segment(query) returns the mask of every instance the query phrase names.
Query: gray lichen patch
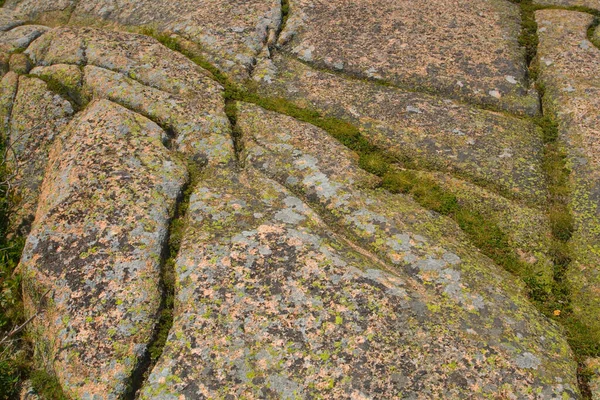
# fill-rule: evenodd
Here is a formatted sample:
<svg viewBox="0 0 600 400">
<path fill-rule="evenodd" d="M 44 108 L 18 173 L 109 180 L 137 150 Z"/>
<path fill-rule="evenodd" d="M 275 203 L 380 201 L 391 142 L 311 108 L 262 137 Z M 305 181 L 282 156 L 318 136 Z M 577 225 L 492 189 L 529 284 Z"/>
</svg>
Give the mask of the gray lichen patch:
<svg viewBox="0 0 600 400">
<path fill-rule="evenodd" d="M 420 282 L 401 269 L 393 272 L 369 252 L 332 233 L 304 201 L 249 166 L 239 175 L 223 169 L 207 169 L 190 200 L 187 232 L 177 260 L 176 316 L 165 349 L 140 396 L 153 399 L 242 397 L 253 398 L 359 398 L 462 397 L 475 393 L 481 397 L 499 392 L 525 398 L 530 390 L 573 399 L 576 395 L 573 366 L 568 359 L 569 350 L 556 328 L 539 319 L 525 302 L 514 303 L 496 292 L 493 305 L 486 300 L 466 313 L 443 294 L 428 286 L 462 284 L 458 264 L 467 262 L 451 252 L 419 261 L 421 273 L 430 275 L 429 283 Z M 427 239 L 411 233 L 398 235 L 397 242 L 407 248 L 425 247 Z M 550 347 L 554 355 L 547 358 Z"/>
<path fill-rule="evenodd" d="M 545 104 L 547 112 L 555 114 L 559 125 L 559 140 L 566 150 L 571 177 L 572 191 L 569 200 L 569 206 L 574 218 L 575 231 L 571 243 L 573 261 L 567 275 L 572 288 L 572 300 L 574 312 L 583 323 L 586 331 L 581 334 L 593 339 L 589 345 L 597 355 L 600 336 L 600 322 L 597 317 L 600 313 L 600 146 L 600 78 L 598 74 L 600 67 L 600 50 L 587 41 L 586 30 L 594 18 L 588 14 L 558 10 L 546 10 L 536 12 L 540 42 L 538 53 L 540 61 L 540 77 L 546 88 Z"/>
<path fill-rule="evenodd" d="M 9 9 L 5 8 L 0 8 L 0 31 L 4 32 L 24 24 L 25 22 L 24 20 L 19 18 L 17 13 Z"/>
<path fill-rule="evenodd" d="M 538 103 L 535 94 L 527 92 L 526 68 L 523 51 L 518 42 L 521 21 L 518 6 L 502 0 L 484 1 L 461 0 L 450 2 L 442 0 L 418 1 L 399 0 L 383 6 L 373 0 L 314 2 L 310 0 L 290 0 L 290 18 L 281 36 L 280 44 L 286 44 L 284 49 L 304 61 L 333 70 L 342 71 L 362 78 L 381 80 L 400 86 L 430 92 L 442 93 L 452 97 L 522 113 L 537 112 Z"/>
<path fill-rule="evenodd" d="M 363 81 L 349 80 L 334 74 L 316 70 L 288 57 L 278 56 L 257 66 L 254 77 L 259 83 L 259 91 L 263 94 L 287 99 L 302 107 L 313 108 L 326 115 L 341 118 L 359 127 L 363 135 L 382 149 L 403 160 L 408 159 L 415 167 L 434 169 L 451 172 L 479 184 L 498 189 L 505 194 L 539 204 L 545 201 L 547 192 L 541 166 L 542 152 L 542 140 L 540 131 L 529 122 L 500 114 L 463 105 L 447 99 L 416 93 L 412 93 Z"/>
<path fill-rule="evenodd" d="M 12 52 L 22 50 L 28 47 L 31 42 L 50 29 L 48 27 L 36 25 L 25 25 L 16 27 L 9 31 L 4 32 L 0 32 L 0 50 L 4 52 Z"/>
<path fill-rule="evenodd" d="M 46 313 L 34 320 L 32 328 L 37 361 L 45 362 L 48 370 L 55 371 L 64 390 L 74 398 L 118 398 L 124 394 L 130 375 L 143 355 L 153 331 L 161 295 L 159 285 L 161 254 L 165 245 L 169 220 L 173 213 L 176 200 L 186 179 L 186 169 L 162 144 L 163 131 L 149 120 L 106 100 L 94 101 L 83 113 L 77 116 L 53 143 L 33 228 L 27 239 L 21 263 L 24 279 L 24 292 L 28 306 L 33 307 L 40 293 L 50 290 Z"/>
</svg>

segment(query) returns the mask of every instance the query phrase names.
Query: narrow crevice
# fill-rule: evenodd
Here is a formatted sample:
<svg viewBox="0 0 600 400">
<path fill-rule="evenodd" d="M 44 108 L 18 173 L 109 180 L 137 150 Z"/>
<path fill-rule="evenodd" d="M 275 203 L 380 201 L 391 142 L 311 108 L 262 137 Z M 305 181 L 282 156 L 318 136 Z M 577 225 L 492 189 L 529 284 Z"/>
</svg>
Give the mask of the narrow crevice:
<svg viewBox="0 0 600 400">
<path fill-rule="evenodd" d="M 281 20 L 279 25 L 275 33 L 274 39 L 272 43 L 271 43 L 269 47 L 270 55 L 272 58 L 273 53 L 278 47 L 279 40 L 281 34 L 285 28 L 290 15 L 290 4 L 289 0 L 281 0 L 280 3 L 281 16 Z"/>
<path fill-rule="evenodd" d="M 174 320 L 175 292 L 176 275 L 175 264 L 182 242 L 186 225 L 186 221 L 190 198 L 198 181 L 202 165 L 184 158 L 182 155 L 177 155 L 187 164 L 188 178 L 177 200 L 174 215 L 169 224 L 169 228 L 161 256 L 161 279 L 162 297 L 156 326 L 146 352 L 133 372 L 128 389 L 124 397 L 125 400 L 132 400 L 136 399 L 163 352 L 170 331 Z"/>
<path fill-rule="evenodd" d="M 59 96 L 70 104 L 75 114 L 81 111 L 87 106 L 87 101 L 82 95 L 82 91 L 80 89 L 74 89 L 68 87 L 58 80 L 48 76 L 36 75 L 27 74 L 26 76 L 44 81 L 49 91 Z"/>
<path fill-rule="evenodd" d="M 549 111 L 546 102 L 545 87 L 539 76 L 539 62 L 537 58 L 537 49 L 539 44 L 535 11 L 543 9 L 558 9 L 572 11 L 581 11 L 596 15 L 598 11 L 585 8 L 545 6 L 536 5 L 530 0 L 524 0 L 520 2 L 524 17 L 522 38 L 527 47 L 529 70 L 533 72 L 531 77 L 538 91 L 542 114 L 533 121 L 542 129 L 544 146 L 543 151 L 543 167 L 548 189 L 548 194 L 546 214 L 551 228 L 551 244 L 548 251 L 553 263 L 553 282 L 549 291 L 538 288 L 531 282 L 526 282 L 529 286 L 533 302 L 546 316 L 560 324 L 565 330 L 568 341 L 578 364 L 577 375 L 579 389 L 584 399 L 592 399 L 589 384 L 590 377 L 583 363 L 585 358 L 594 352 L 585 333 L 586 326 L 574 315 L 571 302 L 573 294 L 566 275 L 571 263 L 571 252 L 569 242 L 574 232 L 574 220 L 569 208 L 569 201 L 571 193 L 570 180 L 571 173 L 567 165 L 567 155 L 563 145 L 559 139 L 559 127 L 556 116 Z M 589 38 L 593 31 L 593 25 L 587 32 Z"/>
<path fill-rule="evenodd" d="M 599 15 L 596 15 L 591 25 L 588 27 L 587 32 L 587 37 L 590 42 L 597 48 L 600 50 L 600 34 L 597 39 L 595 36 L 596 29 L 600 29 L 600 12 Z"/>
<path fill-rule="evenodd" d="M 243 141 L 242 132 L 237 123 L 237 116 L 238 112 L 237 105 L 237 100 L 230 98 L 225 98 L 225 112 L 229 120 L 231 128 L 231 137 L 233 145 L 235 158 L 237 166 L 241 169 L 243 169 L 245 165 L 244 149 L 244 145 Z"/>
</svg>

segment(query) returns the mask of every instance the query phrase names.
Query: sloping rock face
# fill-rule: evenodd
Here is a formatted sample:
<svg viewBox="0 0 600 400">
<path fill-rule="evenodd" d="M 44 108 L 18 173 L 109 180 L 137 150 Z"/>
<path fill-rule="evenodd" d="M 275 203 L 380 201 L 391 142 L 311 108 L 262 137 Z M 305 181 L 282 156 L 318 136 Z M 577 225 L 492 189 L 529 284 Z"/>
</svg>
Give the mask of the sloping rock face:
<svg viewBox="0 0 600 400">
<path fill-rule="evenodd" d="M 566 150 L 572 172 L 573 191 L 568 201 L 575 220 L 575 231 L 571 240 L 574 259 L 567 274 L 576 295 L 573 299 L 574 310 L 585 324 L 585 328 L 598 336 L 600 332 L 600 322 L 597 317 L 600 312 L 600 122 L 600 51 L 586 38 L 586 31 L 594 19 L 588 14 L 555 10 L 546 10 L 535 13 L 539 21 L 540 42 L 541 77 L 547 88 L 548 111 L 556 114 L 559 124 L 560 139 Z"/>
<path fill-rule="evenodd" d="M 273 41 L 281 19 L 280 1 L 266 0 L 239 1 L 231 3 L 218 0 L 208 1 L 201 0 L 187 1 L 151 0 L 137 1 L 87 0 L 83 1 L 67 0 L 58 1 L 18 0 L 9 0 L 5 6 L 32 19 L 38 18 L 54 20 L 79 25 L 115 24 L 125 26 L 148 26 L 177 33 L 201 45 L 206 51 L 205 55 L 225 70 L 242 78 L 246 77 L 257 56 L 269 41 Z"/>
<path fill-rule="evenodd" d="M 35 317 L 28 327 L 35 367 L 55 376 L 68 399 L 234 399 L 399 399 L 442 398 L 573 399 L 598 395 L 599 326 L 598 137 L 600 51 L 585 34 L 593 21 L 591 14 L 562 10 L 537 11 L 539 80 L 531 81 L 524 48 L 519 45 L 522 9 L 508 1 L 396 1 L 384 7 L 374 2 L 250 1 L 52 1 L 8 0 L 0 13 L 0 129 L 7 144 L 11 199 L 10 234 L 27 238 L 20 265 L 27 314 Z M 556 238 L 553 208 L 560 201 L 575 222 L 569 238 Z M 569 321 L 587 330 L 585 352 Z M 558 122 L 558 138 L 548 137 L 548 119 Z M 550 145 L 564 148 L 565 158 L 551 159 Z M 557 173 L 572 189 L 556 194 Z M 45 395 L 24 385 L 23 398 Z"/>
<path fill-rule="evenodd" d="M 528 97 L 525 87 L 526 66 L 517 39 L 520 31 L 519 10 L 517 6 L 506 1 L 424 1 L 415 6 L 414 2 L 408 1 L 391 2 L 386 8 L 368 0 L 355 1 L 349 4 L 343 1 L 315 2 L 311 0 L 291 0 L 290 5 L 290 18 L 280 38 L 282 44 L 287 43 L 290 51 L 304 61 L 346 72 L 361 77 L 387 81 L 395 85 L 420 88 L 499 107 L 526 112 L 535 110 L 537 101 L 535 97 Z"/>
</svg>

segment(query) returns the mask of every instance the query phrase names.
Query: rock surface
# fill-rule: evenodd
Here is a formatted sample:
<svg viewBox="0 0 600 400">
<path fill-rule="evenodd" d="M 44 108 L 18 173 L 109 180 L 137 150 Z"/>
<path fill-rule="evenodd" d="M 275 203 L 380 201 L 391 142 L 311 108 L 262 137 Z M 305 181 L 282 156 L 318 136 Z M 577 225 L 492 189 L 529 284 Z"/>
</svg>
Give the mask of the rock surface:
<svg viewBox="0 0 600 400">
<path fill-rule="evenodd" d="M 289 20 L 280 38 L 292 54 L 309 63 L 363 77 L 386 81 L 396 85 L 443 93 L 455 97 L 512 110 L 525 111 L 537 103 L 535 96 L 528 97 L 526 87 L 526 66 L 523 60 L 523 51 L 518 42 L 520 27 L 519 7 L 506 1 L 498 0 L 487 1 L 459 0 L 455 1 L 435 0 L 420 2 L 417 7 L 413 1 L 404 0 L 391 2 L 385 7 L 370 0 L 355 1 L 350 4 L 340 0 L 317 2 L 310 0 L 291 0 Z"/>
<path fill-rule="evenodd" d="M 32 329 L 37 357 L 51 370 L 55 371 L 66 393 L 75 398 L 90 398 L 100 395 L 106 398 L 120 398 L 126 393 L 132 373 L 143 356 L 153 331 L 161 296 L 159 281 L 162 253 L 166 244 L 169 220 L 186 179 L 185 167 L 161 144 L 165 133 L 153 122 L 105 100 L 95 101 L 66 128 L 53 143 L 33 229 L 27 240 L 21 263 L 24 274 L 24 286 L 28 304 L 35 304 L 46 291 L 50 290 L 51 300 L 43 317 L 35 320 Z"/>
<path fill-rule="evenodd" d="M 533 82 L 519 38 L 522 23 L 520 6 L 504 0 L 398 1 L 383 5 L 369 1 L 203 1 L 7 0 L 0 12 L 0 131 L 9 148 L 6 159 L 15 209 L 10 216 L 10 233 L 27 238 L 20 265 L 27 315 L 43 310 L 27 328 L 34 344 L 33 365 L 56 377 L 68 399 L 300 398 L 349 399 L 443 398 L 576 399 L 586 394 L 598 397 L 599 342 L 588 343 L 584 352 L 558 309 L 548 311 L 544 300 L 564 291 L 575 319 L 593 335 L 598 332 L 600 243 L 600 131 L 600 51 L 585 34 L 594 19 L 589 13 L 560 10 L 537 10 L 539 77 Z M 455 211 L 437 213 L 415 193 L 393 193 L 383 188 L 387 171 L 411 173 L 418 182 L 434 182 L 429 190 L 452 199 Z M 557 258 L 551 201 L 565 201 L 576 225 L 571 239 L 562 243 L 571 259 L 563 278 Z M 557 195 L 552 182 L 559 168 L 549 156 L 547 122 L 550 117 L 558 121 L 558 144 L 565 149 L 571 190 Z M 501 231 L 480 247 L 456 210 L 480 221 L 481 237 Z M 350 127 L 369 149 L 336 140 L 339 127 Z M 500 243 L 525 271 L 506 272 L 507 264 L 492 249 Z M 591 0 L 540 0 L 539 5 L 599 7 Z M 45 398 L 38 388 L 23 383 L 23 398 Z M 365 164 L 366 157 L 380 156 L 386 172 Z"/>
<path fill-rule="evenodd" d="M 571 170 L 573 191 L 569 203 L 575 222 L 575 231 L 571 242 L 574 260 L 568 273 L 571 284 L 576 294 L 573 298 L 574 309 L 588 329 L 600 335 L 600 321 L 597 317 L 600 313 L 600 96 L 600 50 L 587 40 L 586 31 L 593 19 L 589 14 L 556 10 L 545 10 L 536 12 L 536 17 L 540 22 L 540 42 L 541 78 L 547 87 L 548 111 L 555 113 L 559 123 L 560 139 L 566 149 Z"/>
</svg>

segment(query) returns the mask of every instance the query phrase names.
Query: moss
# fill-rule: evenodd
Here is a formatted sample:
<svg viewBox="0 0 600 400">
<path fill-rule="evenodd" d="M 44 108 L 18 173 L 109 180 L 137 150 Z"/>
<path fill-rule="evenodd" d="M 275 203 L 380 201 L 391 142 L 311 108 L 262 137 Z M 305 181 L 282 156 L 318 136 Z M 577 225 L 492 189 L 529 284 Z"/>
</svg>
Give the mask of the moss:
<svg viewBox="0 0 600 400">
<path fill-rule="evenodd" d="M 41 370 L 36 370 L 31 373 L 30 378 L 33 389 L 39 394 L 41 398 L 49 400 L 68 400 L 68 398 L 64 392 L 56 376 L 50 374 Z"/>
<path fill-rule="evenodd" d="M 174 217 L 170 225 L 167 246 L 163 255 L 164 260 L 161 272 L 161 282 L 163 290 L 159 318 L 154 335 L 148 347 L 147 359 L 141 362 L 131 378 L 131 383 L 125 397 L 133 399 L 146 380 L 162 353 L 173 324 L 175 300 L 175 289 L 176 283 L 175 266 L 177 257 L 184 237 L 186 226 L 186 217 L 190 202 L 190 198 L 196 185 L 199 181 L 201 166 L 190 160 L 182 159 L 187 166 L 189 177 L 175 211 Z"/>
<path fill-rule="evenodd" d="M 82 91 L 78 88 L 72 87 L 59 80 L 47 75 L 28 75 L 29 77 L 40 79 L 46 82 L 48 90 L 60 96 L 71 104 L 75 112 L 83 110 L 90 101 L 82 95 Z"/>
<path fill-rule="evenodd" d="M 360 167 L 367 171 L 376 175 L 381 176 L 385 175 L 388 170 L 389 164 L 389 160 L 385 156 L 378 152 L 372 153 L 366 153 L 361 155 L 359 161 Z"/>
<path fill-rule="evenodd" d="M 21 274 L 15 271 L 21 255 L 24 244 L 24 238 L 9 234 L 9 215 L 11 211 L 11 206 L 14 202 L 14 196 L 9 190 L 9 183 L 7 179 L 11 174 L 4 160 L 6 148 L 6 141 L 5 132 L 0 132 L 0 339 L 4 337 L 11 329 L 24 321 L 25 317 L 21 287 Z M 29 351 L 21 332 L 0 346 L 0 399 L 17 397 L 18 384 L 22 377 L 26 376 L 30 365 Z"/>
<path fill-rule="evenodd" d="M 589 27 L 587 31 L 587 36 L 591 43 L 592 42 L 599 50 L 600 48 L 600 35 L 595 35 L 596 30 L 599 29 L 600 25 L 600 16 L 596 15 L 592 23 Z"/>
</svg>

